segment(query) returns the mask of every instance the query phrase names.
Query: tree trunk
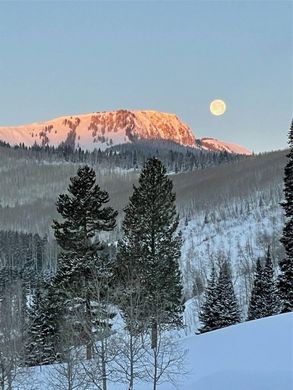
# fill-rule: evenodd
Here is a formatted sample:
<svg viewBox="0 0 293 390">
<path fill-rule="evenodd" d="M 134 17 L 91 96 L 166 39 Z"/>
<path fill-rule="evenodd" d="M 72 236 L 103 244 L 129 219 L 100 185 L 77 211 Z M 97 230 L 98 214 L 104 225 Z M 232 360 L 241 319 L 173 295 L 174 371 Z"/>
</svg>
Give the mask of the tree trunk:
<svg viewBox="0 0 293 390">
<path fill-rule="evenodd" d="M 153 390 L 156 390 L 157 388 L 157 369 L 158 371 L 157 363 L 158 365 L 157 360 L 157 347 L 153 349 L 154 355 L 154 366 L 153 383 Z"/>
<path fill-rule="evenodd" d="M 107 390 L 107 379 L 106 362 L 106 354 L 104 341 L 103 339 L 101 343 L 102 349 L 101 357 L 102 363 L 102 385 L 103 390 Z"/>
<path fill-rule="evenodd" d="M 134 368 L 133 366 L 134 364 L 133 359 L 134 361 L 133 352 L 133 337 L 131 333 L 130 336 L 130 375 L 129 390 L 133 390 L 134 382 Z"/>
<path fill-rule="evenodd" d="M 154 319 L 152 323 L 151 340 L 151 348 L 153 349 L 154 357 L 154 366 L 153 385 L 153 390 L 156 390 L 157 388 L 157 355 L 158 337 L 158 327 L 156 319 L 155 321 Z"/>
<path fill-rule="evenodd" d="M 93 345 L 92 338 L 91 319 L 91 314 L 90 299 L 87 293 L 86 300 L 86 335 L 87 339 L 86 352 L 86 359 L 88 360 L 92 359 L 92 353 Z"/>
<path fill-rule="evenodd" d="M 68 377 L 68 390 L 72 390 L 73 388 L 73 380 L 72 382 L 73 375 L 72 371 L 71 362 L 69 362 L 67 363 L 68 373 L 67 371 Z"/>
<path fill-rule="evenodd" d="M 1 390 L 5 390 L 5 374 L 3 365 L 1 363 L 1 375 L 0 380 Z"/>
<path fill-rule="evenodd" d="M 154 319 L 152 323 L 151 336 L 151 347 L 152 349 L 156 349 L 157 348 L 158 338 L 158 327 L 156 319 L 155 321 Z"/>
</svg>

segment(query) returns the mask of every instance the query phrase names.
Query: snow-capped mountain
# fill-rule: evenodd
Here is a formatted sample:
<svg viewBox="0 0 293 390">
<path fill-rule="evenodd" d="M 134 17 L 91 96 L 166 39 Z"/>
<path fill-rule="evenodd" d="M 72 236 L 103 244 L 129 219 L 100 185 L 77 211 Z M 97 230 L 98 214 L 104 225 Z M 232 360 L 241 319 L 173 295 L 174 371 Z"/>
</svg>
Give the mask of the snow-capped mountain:
<svg viewBox="0 0 293 390">
<path fill-rule="evenodd" d="M 15 146 L 22 143 L 29 147 L 35 144 L 44 146 L 47 145 L 56 146 L 65 143 L 88 150 L 100 149 L 104 150 L 113 145 L 135 142 L 139 140 L 166 140 L 173 141 L 183 146 L 196 147 L 201 147 L 207 150 L 220 151 L 225 150 L 230 153 L 251 154 L 248 150 L 239 146 L 223 142 L 209 138 L 205 138 L 196 143 L 196 138 L 189 126 L 183 122 L 174 114 L 148 110 L 144 111 L 134 110 L 119 110 L 108 112 L 98 112 L 87 114 L 60 117 L 52 120 L 13 127 L 0 127 L 0 140 Z"/>
<path fill-rule="evenodd" d="M 23 143 L 28 146 L 36 143 L 42 145 L 52 145 L 57 146 L 64 142 L 72 144 L 74 142 L 83 149 L 92 150 L 96 148 L 106 149 L 109 146 L 131 142 L 134 142 L 141 139 L 157 139 L 170 140 L 186 146 L 195 146 L 195 139 L 192 130 L 175 115 L 153 111 L 141 111 L 120 110 L 109 112 L 99 112 L 74 116 L 66 116 L 57 118 L 49 121 L 14 127 L 0 127 L 0 139 L 13 144 Z"/>
<path fill-rule="evenodd" d="M 202 138 L 200 141 L 202 148 L 206 150 L 217 151 L 225 151 L 229 153 L 232 153 L 245 155 L 249 155 L 253 154 L 247 149 L 237 144 L 234 144 L 222 141 L 212 138 Z"/>
</svg>

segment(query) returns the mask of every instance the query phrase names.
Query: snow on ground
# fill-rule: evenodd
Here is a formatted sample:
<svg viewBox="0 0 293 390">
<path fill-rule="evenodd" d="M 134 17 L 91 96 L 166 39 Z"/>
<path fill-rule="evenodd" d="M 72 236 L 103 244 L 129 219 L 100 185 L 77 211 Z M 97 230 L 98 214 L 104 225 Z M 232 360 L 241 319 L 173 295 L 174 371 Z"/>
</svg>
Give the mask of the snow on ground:
<svg viewBox="0 0 293 390">
<path fill-rule="evenodd" d="M 292 354 L 293 340 L 292 328 L 293 322 L 293 313 L 290 313 L 245 323 L 201 335 L 194 335 L 179 340 L 180 345 L 187 350 L 186 363 L 188 374 L 182 377 L 178 376 L 178 381 L 175 386 L 169 383 L 160 384 L 158 390 L 170 390 L 174 389 L 181 390 L 293 390 L 293 358 Z M 47 367 L 31 369 L 30 381 L 37 383 L 38 390 L 52 390 L 45 380 Z M 137 383 L 134 390 L 150 390 L 152 387 L 150 383 Z M 127 390 L 127 386 L 123 384 L 110 384 L 109 390 Z"/>
<path fill-rule="evenodd" d="M 201 335 L 186 338 L 183 342 L 189 349 L 188 359 L 191 370 L 190 376 L 178 388 L 186 390 L 285 390 L 293 389 L 293 383 L 292 332 L 293 314 L 287 314 L 249 322 Z M 160 390 L 166 390 L 171 388 L 162 386 Z"/>
<path fill-rule="evenodd" d="M 180 341 L 184 348 L 188 349 L 187 359 L 189 374 L 180 380 L 175 388 L 179 390 L 293 390 L 293 358 L 292 354 L 293 340 L 292 328 L 293 322 L 293 315 L 292 313 L 241 324 L 220 330 L 201 335 L 191 336 Z M 159 390 L 172 390 L 173 386 L 167 383 L 159 386 Z M 137 386 L 137 390 L 149 390 L 151 385 Z M 124 386 L 113 386 L 114 390 L 126 390 Z"/>
<path fill-rule="evenodd" d="M 255 263 L 257 257 L 262 256 L 266 253 L 268 242 L 266 239 L 275 240 L 277 244 L 280 236 L 283 224 L 283 212 L 280 206 L 273 204 L 268 206 L 252 210 L 244 213 L 240 216 L 220 219 L 215 223 L 210 222 L 206 223 L 203 222 L 203 216 L 197 217 L 189 221 L 187 226 L 184 226 L 182 230 L 184 243 L 182 249 L 181 267 L 183 275 L 185 292 L 187 296 L 191 296 L 192 286 L 194 281 L 193 276 L 193 272 L 197 270 L 210 269 L 211 264 L 211 260 L 216 261 L 221 256 L 228 258 L 234 268 L 240 270 L 242 265 L 248 261 L 252 264 Z"/>
</svg>

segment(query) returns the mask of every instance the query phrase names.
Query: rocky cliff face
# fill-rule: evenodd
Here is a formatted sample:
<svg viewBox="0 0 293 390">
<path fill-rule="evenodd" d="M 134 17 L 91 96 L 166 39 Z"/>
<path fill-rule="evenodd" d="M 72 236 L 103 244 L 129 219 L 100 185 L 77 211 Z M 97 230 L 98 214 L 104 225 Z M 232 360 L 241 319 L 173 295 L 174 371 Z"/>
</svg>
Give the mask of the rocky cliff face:
<svg viewBox="0 0 293 390">
<path fill-rule="evenodd" d="M 21 143 L 30 146 L 36 143 L 40 145 L 52 145 L 57 146 L 63 142 L 74 144 L 84 149 L 92 150 L 96 148 L 105 149 L 110 146 L 130 142 L 134 142 L 141 139 L 157 139 L 170 140 L 178 143 L 182 145 L 194 147 L 195 143 L 195 137 L 190 128 L 179 119 L 176 115 L 154 111 L 141 111 L 120 110 L 109 112 L 99 112 L 75 116 L 69 116 L 57 118 L 49 121 L 14 127 L 0 127 L 0 139 L 13 145 Z"/>
<path fill-rule="evenodd" d="M 248 150 L 238 145 L 221 141 L 211 138 L 204 138 L 197 140 L 190 127 L 179 119 L 175 114 L 165 113 L 147 110 L 146 111 L 136 110 L 117 110 L 119 111 L 99 112 L 74 116 L 66 116 L 57 118 L 52 120 L 14 127 L 0 127 L 0 140 L 15 145 L 22 143 L 29 147 L 35 144 L 44 146 L 48 145 L 53 146 L 58 146 L 63 143 L 76 147 L 91 151 L 95 149 L 99 149 L 104 150 L 111 146 L 127 143 L 132 143 L 141 140 L 167 140 L 172 141 L 184 146 L 195 147 L 213 151 L 226 151 L 230 153 L 246 154 L 247 155 L 252 153 Z"/>
</svg>

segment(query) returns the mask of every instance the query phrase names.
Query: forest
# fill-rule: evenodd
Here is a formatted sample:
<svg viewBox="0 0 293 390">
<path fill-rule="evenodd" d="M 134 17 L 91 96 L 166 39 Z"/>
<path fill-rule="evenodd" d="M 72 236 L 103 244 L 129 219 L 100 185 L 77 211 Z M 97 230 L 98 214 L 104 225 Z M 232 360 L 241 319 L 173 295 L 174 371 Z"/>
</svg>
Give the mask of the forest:
<svg viewBox="0 0 293 390">
<path fill-rule="evenodd" d="M 107 390 L 110 382 L 124 383 L 132 390 L 137 382 L 149 382 L 154 390 L 164 381 L 173 382 L 178 374 L 185 371 L 185 351 L 175 344 L 179 334 L 204 333 L 242 322 L 292 311 L 291 261 L 292 241 L 292 125 L 289 152 L 274 152 L 242 159 L 236 158 L 221 164 L 181 173 L 171 173 L 155 154 L 146 160 L 141 168 L 114 170 L 90 163 L 32 158 L 34 151 L 2 146 L 0 183 L 1 195 L 0 220 L 0 385 L 2 389 L 13 389 L 18 382 L 21 388 L 29 388 L 27 370 L 31 367 L 53 365 L 48 380 L 54 389 L 95 389 Z M 285 182 L 282 176 L 285 164 Z"/>
</svg>

